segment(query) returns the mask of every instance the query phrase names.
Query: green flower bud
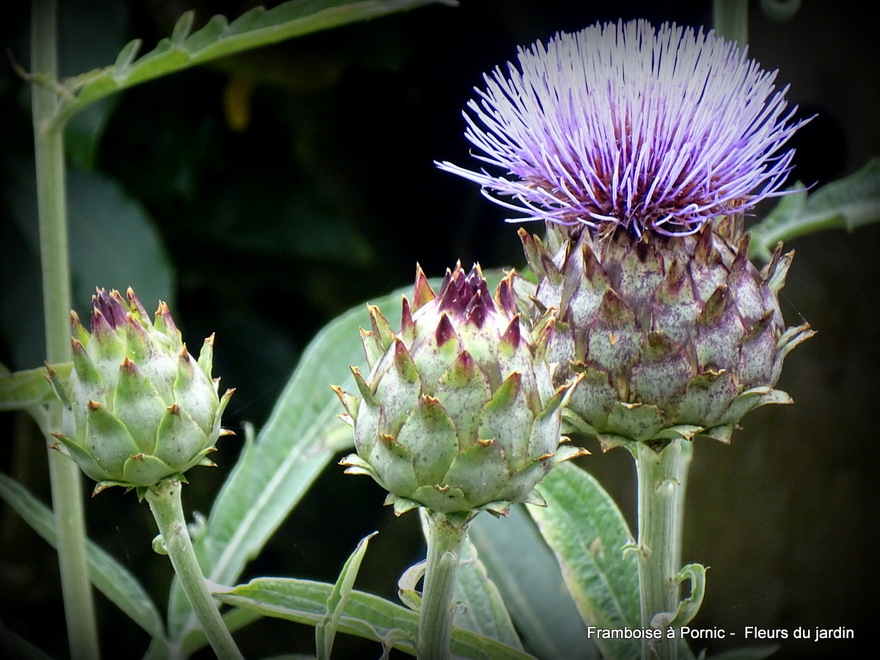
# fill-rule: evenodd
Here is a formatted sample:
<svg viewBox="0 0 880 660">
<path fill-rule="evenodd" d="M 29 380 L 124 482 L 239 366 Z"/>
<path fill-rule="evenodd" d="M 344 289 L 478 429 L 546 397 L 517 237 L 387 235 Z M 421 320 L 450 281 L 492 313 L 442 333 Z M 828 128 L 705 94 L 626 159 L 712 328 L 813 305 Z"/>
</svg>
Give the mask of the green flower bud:
<svg viewBox="0 0 880 660">
<path fill-rule="evenodd" d="M 761 272 L 748 260 L 748 237 L 742 233 L 741 218 L 730 218 L 720 223 L 706 223 L 694 236 L 654 236 L 635 241 L 625 232 L 601 235 L 548 225 L 549 247 L 521 229 L 520 234 L 531 269 L 537 273 L 539 282 L 531 298 L 547 319 L 536 321 L 537 331 L 551 323 L 554 330 L 548 349 L 548 360 L 556 364 L 554 379 L 559 383 L 579 373 L 583 378 L 568 403 L 581 430 L 597 436 L 605 447 L 633 441 L 663 444 L 673 438 L 703 435 L 727 442 L 741 417 L 751 410 L 767 403 L 790 403 L 787 393 L 774 389 L 787 353 L 813 334 L 808 324 L 786 329 L 777 299 L 792 258 L 778 246 L 768 266 Z"/>
<path fill-rule="evenodd" d="M 160 302 L 153 322 L 131 288 L 124 299 L 118 292 L 99 289 L 92 299 L 91 333 L 86 331 L 75 312 L 71 312 L 73 367 L 69 381 L 65 384 L 50 370 L 50 380 L 64 407 L 63 432 L 53 434 L 61 443 L 54 447 L 69 455 L 89 477 L 98 482 L 95 493 L 114 485 L 142 488 L 151 486 L 168 477 L 182 478 L 182 474 L 195 465 L 214 465 L 206 456 L 212 451 L 219 436 L 233 433 L 220 427 L 221 416 L 234 390 L 218 396 L 219 379 L 212 379 L 213 335 L 206 339 L 197 360 L 190 356 L 166 304 Z"/>
<path fill-rule="evenodd" d="M 560 444 L 561 411 L 573 383 L 563 383 L 554 389 L 547 364 L 540 359 L 518 314 L 511 285 L 513 274 L 502 280 L 493 299 L 478 265 L 467 274 L 460 266 L 448 271 L 437 294 L 431 289 L 422 271 L 418 270 L 412 304 L 404 297 L 401 332 L 395 334 L 377 308 L 369 307 L 373 331 L 361 331 L 371 371 L 365 379 L 357 368 L 352 367 L 360 398 L 334 387 L 349 415 L 345 416 L 354 426 L 356 453 L 342 460 L 349 474 L 368 474 L 389 492 L 387 500 L 398 514 L 420 505 L 444 514 L 467 514 L 482 509 L 504 514 L 511 502 L 541 502 L 534 488 L 556 463 L 584 454 L 585 450 Z"/>
</svg>

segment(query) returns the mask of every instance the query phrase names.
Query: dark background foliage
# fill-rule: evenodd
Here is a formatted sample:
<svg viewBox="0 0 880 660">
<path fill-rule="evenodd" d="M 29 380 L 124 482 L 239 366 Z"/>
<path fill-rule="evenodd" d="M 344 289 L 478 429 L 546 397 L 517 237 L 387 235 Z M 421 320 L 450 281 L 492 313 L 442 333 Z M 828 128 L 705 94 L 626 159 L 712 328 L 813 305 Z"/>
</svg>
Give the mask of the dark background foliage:
<svg viewBox="0 0 880 660">
<path fill-rule="evenodd" d="M 493 267 L 521 267 L 523 261 L 515 230 L 472 184 L 435 170 L 434 159 L 472 165 L 460 113 L 483 72 L 514 57 L 516 46 L 606 20 L 641 18 L 699 26 L 711 23 L 708 0 L 656 1 L 463 0 L 459 8 L 432 7 L 291 41 L 133 88 L 70 126 L 71 196 L 112 210 L 107 229 L 71 223 L 76 259 L 130 274 L 129 281 L 75 281 L 75 306 L 83 312 L 94 285 L 136 288 L 149 307 L 157 296 L 168 299 L 189 343 L 217 332 L 216 373 L 237 390 L 226 425 L 262 424 L 310 338 L 333 316 L 411 281 L 417 261 L 432 276 L 459 261 Z M 782 303 L 790 324 L 808 319 L 820 334 L 790 356 L 781 383 L 799 405 L 755 411 L 729 446 L 699 443 L 689 493 L 685 559 L 710 565 L 707 599 L 695 625 L 739 631 L 746 625 L 775 628 L 848 626 L 865 642 L 877 627 L 876 505 L 877 428 L 870 416 L 879 395 L 876 297 L 878 227 L 822 234 L 792 241 L 798 253 Z M 795 178 L 816 186 L 853 172 L 880 151 L 880 74 L 875 15 L 862 2 L 807 2 L 790 21 L 774 22 L 753 2 L 749 50 L 766 68 L 775 69 L 801 114 L 818 116 L 798 135 Z M 273 574 L 332 580 L 360 536 L 379 528 L 358 586 L 394 598 L 395 578 L 420 553 L 415 515 L 393 519 L 371 480 L 345 477 L 332 465 L 244 577 Z M 26 85 L 4 66 L 0 76 L 0 123 L 2 127 L 0 359 L 18 369 L 40 365 L 39 279 L 32 223 L 28 226 L 32 153 Z M 245 2 L 141 1 L 67 4 L 62 29 L 62 72 L 73 75 L 109 63 L 128 39 L 142 37 L 147 49 L 169 33 L 179 13 L 195 7 L 198 21 L 220 12 L 234 18 L 248 8 Z M 66 653 L 54 553 L 5 509 L 0 526 L 0 620 L 60 658 Z M 154 529 L 145 506 L 116 488 L 86 502 L 91 535 L 143 576 L 154 596 L 163 603 L 171 568 L 149 550 Z M 2 466 L 47 498 L 44 449 L 24 420 L 8 414 L 0 421 Z M 242 633 L 249 656 L 311 649 L 311 632 L 290 624 L 263 622 Z M 204 513 L 236 458 L 238 441 L 224 438 L 216 470 L 195 470 L 185 496 L 188 507 Z M 633 516 L 631 469 L 627 455 L 622 450 L 584 460 Z M 138 647 L 140 631 L 99 598 L 105 649 Z M 6 7 L 2 44 L 24 65 L 27 61 L 27 11 Z M 841 647 L 783 645 L 782 656 L 840 655 Z M 715 651 L 730 646 L 730 638 L 710 645 Z"/>
</svg>

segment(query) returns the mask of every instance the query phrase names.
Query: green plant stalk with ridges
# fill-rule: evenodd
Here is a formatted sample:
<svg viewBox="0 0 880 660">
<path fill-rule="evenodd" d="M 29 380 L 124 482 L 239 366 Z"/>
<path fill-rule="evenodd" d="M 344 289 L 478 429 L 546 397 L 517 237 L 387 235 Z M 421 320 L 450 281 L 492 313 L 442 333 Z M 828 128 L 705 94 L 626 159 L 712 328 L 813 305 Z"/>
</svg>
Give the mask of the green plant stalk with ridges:
<svg viewBox="0 0 880 660">
<path fill-rule="evenodd" d="M 712 9 L 713 27 L 716 33 L 725 39 L 735 41 L 743 48 L 748 42 L 748 0 L 712 0 Z"/>
<path fill-rule="evenodd" d="M 243 658 L 222 618 L 216 605 L 207 587 L 193 548 L 185 520 L 181 500 L 182 485 L 180 481 L 168 479 L 147 489 L 145 497 L 148 502 L 175 572 L 180 582 L 210 644 L 220 660 L 239 659 Z"/>
<path fill-rule="evenodd" d="M 684 507 L 687 478 L 693 452 L 692 441 L 679 438 L 672 441 L 659 451 L 647 443 L 633 443 L 630 449 L 636 461 L 638 498 L 638 529 L 637 552 L 640 592 L 641 626 L 645 629 L 659 629 L 663 631 L 662 639 L 644 639 L 642 643 L 642 658 L 677 659 L 678 635 L 667 636 L 667 628 L 673 621 L 679 606 L 680 595 L 679 583 Z"/>
<path fill-rule="evenodd" d="M 641 442 L 633 443 L 630 450 L 635 459 L 637 475 L 638 536 L 637 545 L 641 622 L 642 628 L 657 628 L 663 631 L 661 639 L 642 639 L 642 657 L 663 660 L 675 660 L 678 656 L 678 635 L 666 636 L 667 626 L 672 623 L 679 606 L 680 595 L 679 580 L 687 477 L 693 454 L 693 441 L 680 438 L 672 441 L 659 451 L 651 444 Z M 715 31 L 723 37 L 737 42 L 742 49 L 748 44 L 748 6 L 746 0 L 713 0 L 713 21 Z"/>
<path fill-rule="evenodd" d="M 453 595 L 462 547 L 467 535 L 468 522 L 460 522 L 461 515 L 451 515 L 425 510 L 426 527 L 428 531 L 426 568 L 419 621 L 418 660 L 447 660 L 450 656 L 450 647 L 452 624 L 454 614 Z"/>
<path fill-rule="evenodd" d="M 48 122 L 54 111 L 57 98 L 52 90 L 40 85 L 33 85 L 32 90 L 37 192 L 40 242 L 46 359 L 50 364 L 71 360 L 67 318 L 71 305 L 63 136 L 62 128 Z M 86 561 L 85 528 L 80 469 L 74 462 L 59 452 L 49 449 L 48 457 L 53 506 L 56 523 L 59 566 L 71 657 L 75 660 L 95 660 L 100 657 L 94 604 Z M 57 75 L 57 4 L 49 0 L 36 0 L 32 8 L 31 57 L 34 70 L 52 79 Z M 61 425 L 61 402 L 48 402 L 47 430 L 59 429 Z"/>
</svg>

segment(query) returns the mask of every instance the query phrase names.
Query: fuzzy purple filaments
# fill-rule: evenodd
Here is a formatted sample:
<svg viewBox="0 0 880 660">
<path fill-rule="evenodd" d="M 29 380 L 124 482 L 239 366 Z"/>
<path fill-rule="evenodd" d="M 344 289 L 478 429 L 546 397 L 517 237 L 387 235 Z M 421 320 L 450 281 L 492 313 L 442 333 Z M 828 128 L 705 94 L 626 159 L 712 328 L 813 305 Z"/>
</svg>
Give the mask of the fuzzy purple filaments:
<svg viewBox="0 0 880 660">
<path fill-rule="evenodd" d="M 787 108 L 784 89 L 775 91 L 775 72 L 764 72 L 740 47 L 715 35 L 664 23 L 658 30 L 644 20 L 594 25 L 574 34 L 561 33 L 545 44 L 539 42 L 518 51 L 518 62 L 484 76 L 485 86 L 468 105 L 466 138 L 477 148 L 476 158 L 507 173 L 500 175 L 466 169 L 443 161 L 438 167 L 479 183 L 487 197 L 526 216 L 512 220 L 539 220 L 566 225 L 583 225 L 606 233 L 622 226 L 638 238 L 649 232 L 670 236 L 694 234 L 707 219 L 746 211 L 766 198 L 784 194 L 781 189 L 790 170 L 793 151 L 783 147 L 802 123 L 792 119 L 797 108 Z"/>
</svg>

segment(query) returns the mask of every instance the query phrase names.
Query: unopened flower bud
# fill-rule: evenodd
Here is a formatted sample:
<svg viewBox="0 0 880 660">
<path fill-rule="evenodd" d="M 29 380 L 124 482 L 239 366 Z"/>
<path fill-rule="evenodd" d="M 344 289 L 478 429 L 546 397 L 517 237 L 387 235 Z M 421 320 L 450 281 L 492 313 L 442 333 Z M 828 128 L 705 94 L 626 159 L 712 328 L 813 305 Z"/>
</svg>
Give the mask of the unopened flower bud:
<svg viewBox="0 0 880 660">
<path fill-rule="evenodd" d="M 492 296 L 478 266 L 467 273 L 459 266 L 448 272 L 436 295 L 419 269 L 412 304 L 404 297 L 401 332 L 395 333 L 377 308 L 370 308 L 372 330 L 362 332 L 371 372 L 365 377 L 353 367 L 359 398 L 336 389 L 354 426 L 356 452 L 343 461 L 348 473 L 369 475 L 390 492 L 387 502 L 399 513 L 420 505 L 447 515 L 484 509 L 503 514 L 511 502 L 540 501 L 534 489 L 554 464 L 587 452 L 560 442 L 561 411 L 572 385 L 567 382 L 554 389 L 546 363 L 539 357 L 517 312 L 509 275 Z"/>
<path fill-rule="evenodd" d="M 151 486 L 168 477 L 178 477 L 195 465 L 214 465 L 206 456 L 212 451 L 219 436 L 232 433 L 220 427 L 221 416 L 232 393 L 229 389 L 222 397 L 218 396 L 219 379 L 212 379 L 213 336 L 206 338 L 197 360 L 188 352 L 166 304 L 160 303 L 153 322 L 131 288 L 124 299 L 118 292 L 99 289 L 92 299 L 91 334 L 86 330 L 75 312 L 71 312 L 73 369 L 66 385 L 50 368 L 50 380 L 64 406 L 63 431 L 54 435 L 61 442 L 56 447 L 70 456 L 88 476 L 98 482 L 96 492 L 113 485 L 142 488 Z"/>
</svg>

